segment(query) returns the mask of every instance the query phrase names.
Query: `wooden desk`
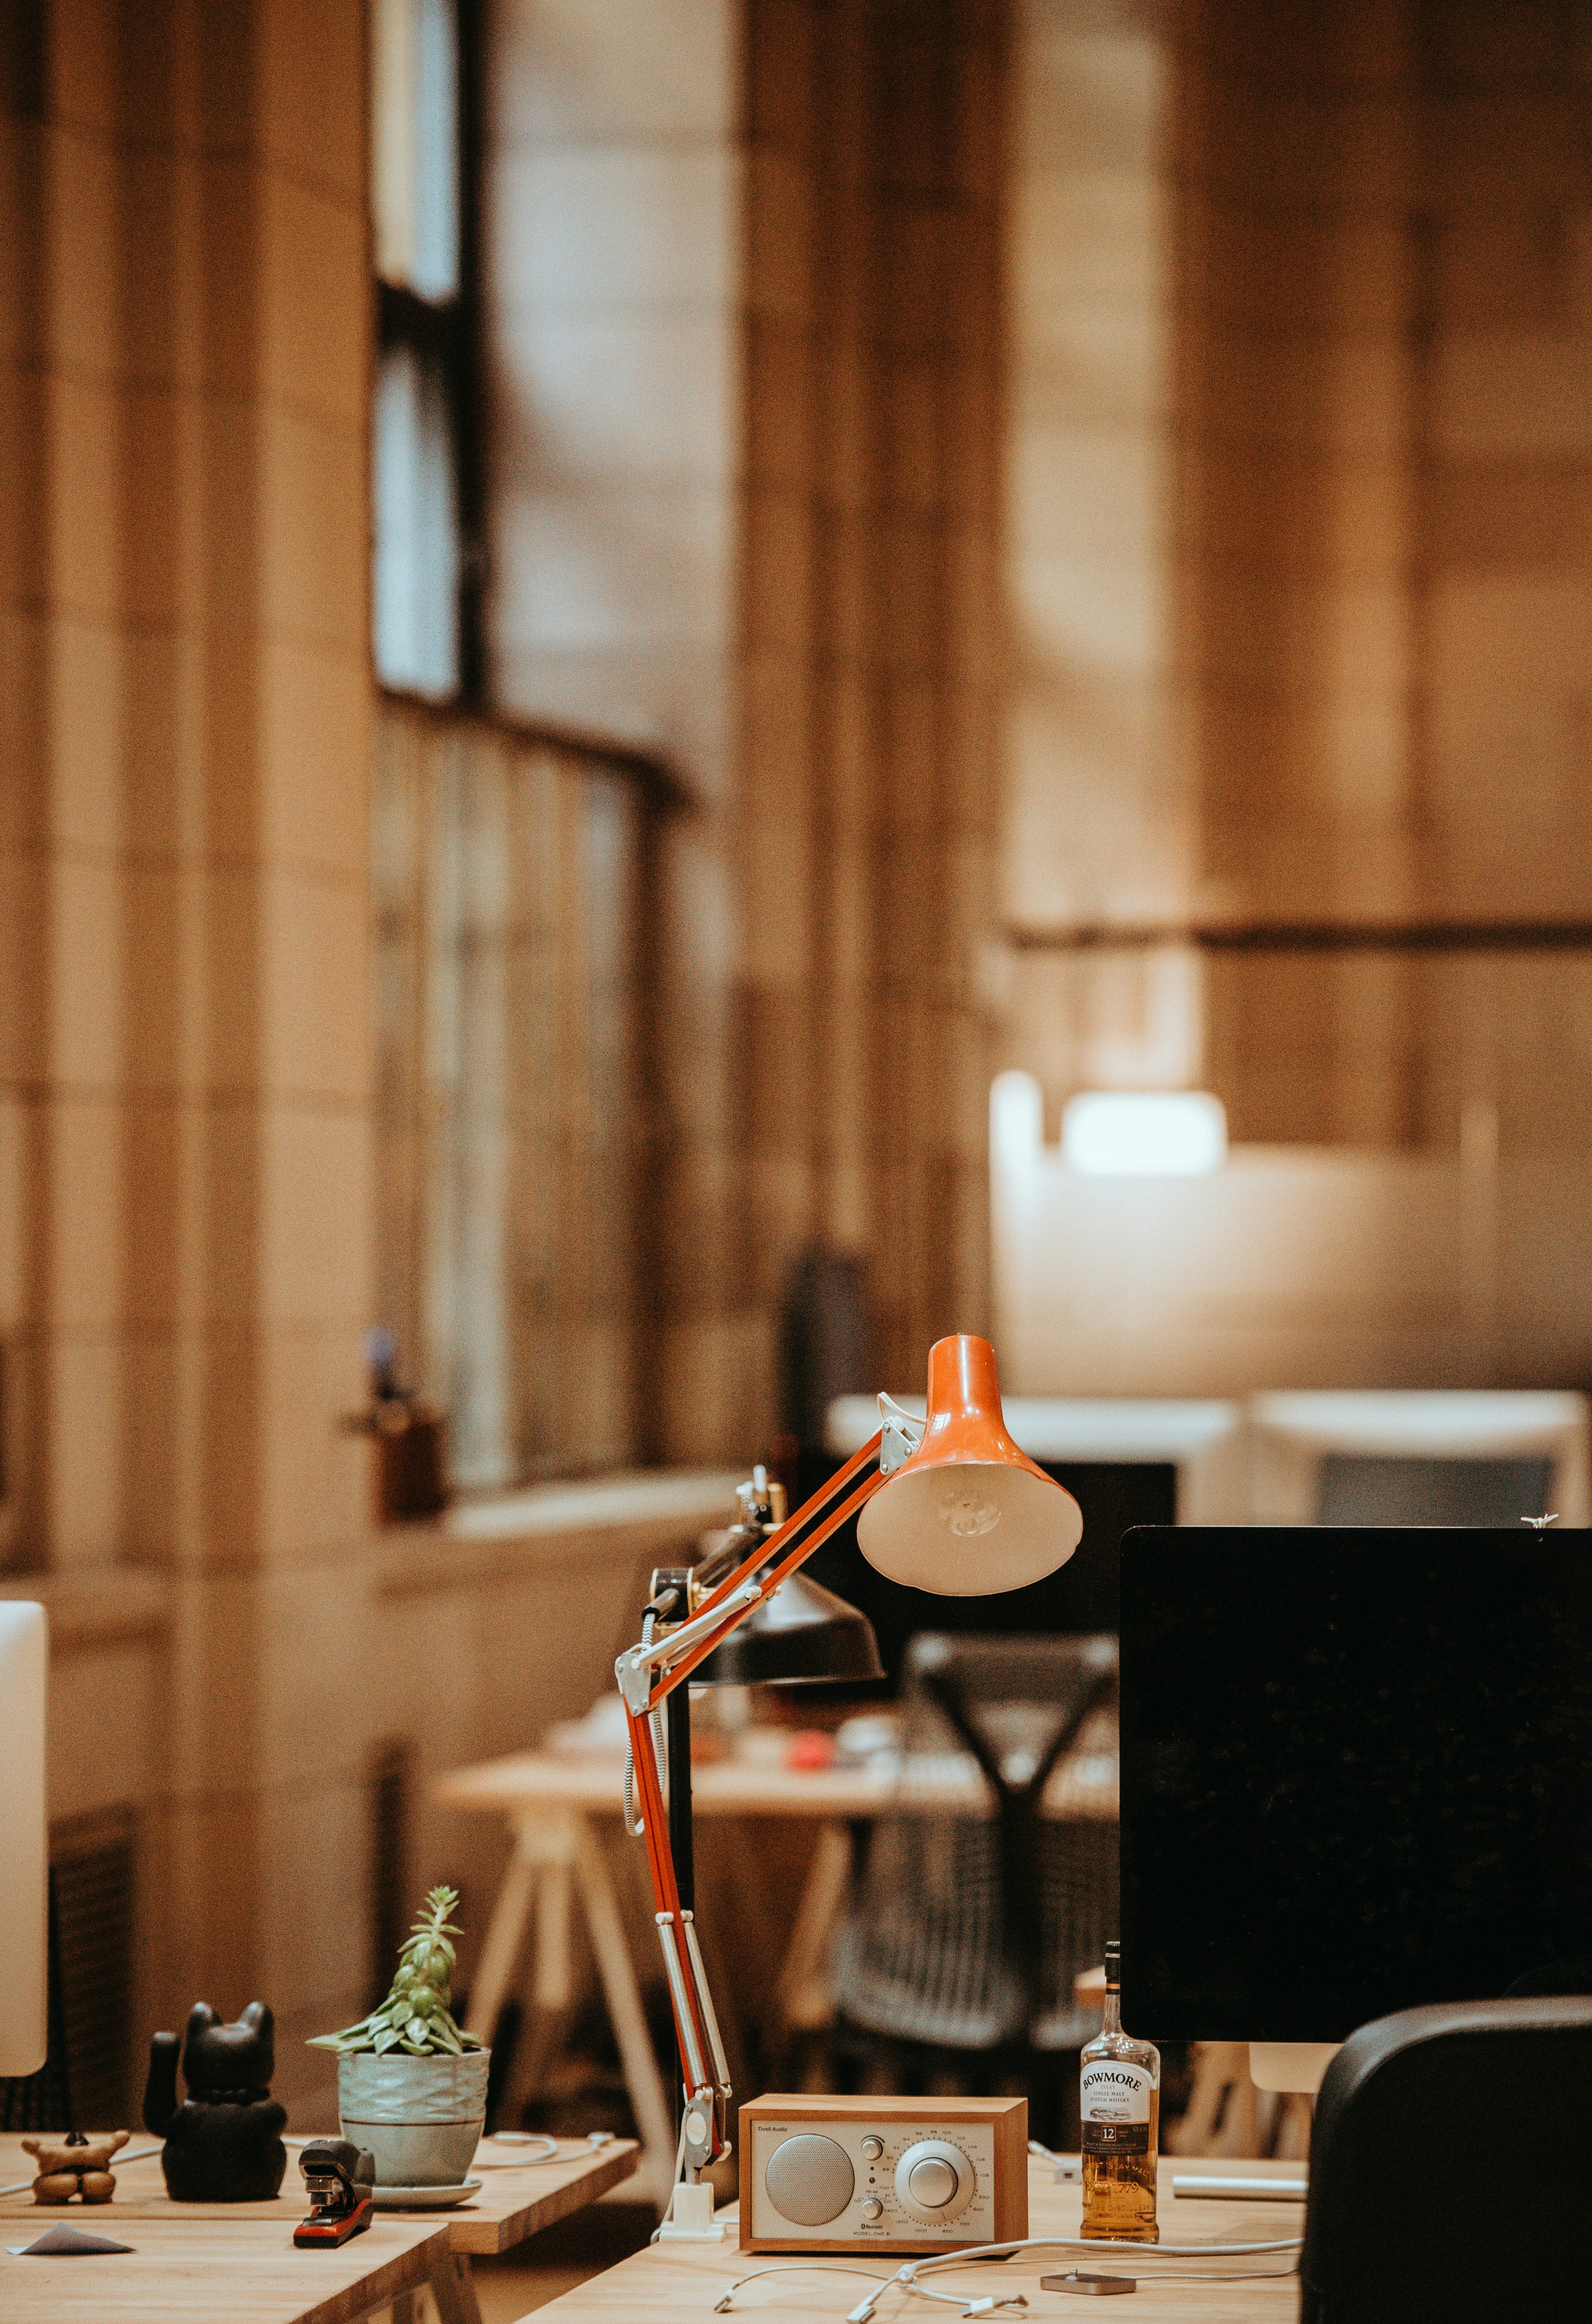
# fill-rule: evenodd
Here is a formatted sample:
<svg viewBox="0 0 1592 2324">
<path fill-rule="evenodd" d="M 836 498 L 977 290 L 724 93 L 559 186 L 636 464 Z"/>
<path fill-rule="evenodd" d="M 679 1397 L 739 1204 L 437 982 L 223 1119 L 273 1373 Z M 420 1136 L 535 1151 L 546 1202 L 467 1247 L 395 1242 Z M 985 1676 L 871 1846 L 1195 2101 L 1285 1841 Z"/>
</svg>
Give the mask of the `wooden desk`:
<svg viewBox="0 0 1592 2324">
<path fill-rule="evenodd" d="M 163 2264 L 177 2265 L 182 2232 L 216 2229 L 248 2229 L 242 2249 L 264 2262 L 276 2254 L 287 2265 L 281 2296 L 303 2300 L 307 2287 L 320 2300 L 319 2279 L 296 2273 L 336 2260 L 350 2299 L 361 2282 L 365 2255 L 384 2268 L 391 2244 L 394 2264 L 413 2246 L 420 2254 L 409 2275 L 359 2303 L 325 2310 L 325 2323 L 395 2304 L 401 2324 L 413 2290 L 428 2282 L 446 2324 L 479 2324 L 479 2311 L 469 2273 L 469 2256 L 503 2252 L 594 2200 L 636 2171 L 640 2150 L 634 2141 L 621 2140 L 598 2150 L 567 2141 L 558 2162 L 482 2170 L 483 2187 L 468 2202 L 448 2211 L 380 2213 L 372 2227 L 335 2254 L 292 2249 L 291 2230 L 308 2208 L 294 2145 L 281 2195 L 268 2202 L 235 2205 L 174 2204 L 167 2193 L 157 2153 L 128 2165 L 118 2156 L 116 2197 L 106 2206 L 37 2207 L 26 2192 L 0 2197 L 0 2243 L 20 2244 L 61 2221 L 133 2243 L 142 2259 L 150 2230 L 156 2230 Z M 0 2135 L 0 2186 L 25 2177 L 36 2167 L 15 2135 Z M 107 2282 L 98 2266 L 83 2262 L 6 2259 L 5 2266 L 25 2272 L 46 2267 L 53 2279 L 65 2269 L 87 2267 L 103 2299 Z M 515 2150 L 484 2141 L 475 2164 L 511 2162 Z M 0 2318 L 13 2324 L 13 2311 L 0 2292 Z M 254 2324 L 254 2309 L 239 2309 L 240 2324 Z M 154 2144 L 140 2134 L 127 2153 Z M 277 2308 L 260 2309 L 261 2322 L 279 2316 Z M 115 2304 L 100 2310 L 109 2319 L 124 2312 Z M 386 2231 L 391 2226 L 405 2230 L 395 2245 Z M 302 2311 L 323 2324 L 320 2306 Z M 280 2316 L 298 2319 L 300 2310 L 288 2306 Z M 124 2311 L 131 2318 L 144 2313 L 135 2303 Z M 174 2313 L 204 2313 L 177 2306 Z"/>
<path fill-rule="evenodd" d="M 570 1996 L 569 1915 L 575 1895 L 581 1903 L 644 2146 L 637 2189 L 662 2206 L 672 2181 L 675 2141 L 669 2103 L 654 2054 L 617 1898 L 594 1823 L 621 1815 L 623 1761 L 607 1757 L 567 1758 L 531 1751 L 449 1772 L 432 1787 L 435 1800 L 461 1812 L 497 1814 L 510 1825 L 514 1849 L 496 1900 L 470 1992 L 468 2030 L 490 2042 L 534 1913 L 537 1937 L 533 1991 L 537 2007 L 549 2012 L 566 2007 Z M 818 1842 L 794 1920 L 772 1998 L 788 2027 L 816 2026 L 827 2020 L 826 1949 L 851 1875 L 847 1823 L 900 1812 L 975 1816 L 989 1812 L 985 1787 L 971 1757 L 951 1752 L 908 1763 L 909 1776 L 860 1767 L 805 1772 L 735 1758 L 693 1766 L 693 1806 L 695 1818 L 792 1817 L 820 1821 Z M 1118 1810 L 1115 1715 L 1093 1713 L 1046 1785 L 1042 1809 L 1048 1817 L 1116 1821 Z"/>
<path fill-rule="evenodd" d="M 179 2217 L 172 2206 L 164 2218 L 127 2219 L 115 2205 L 92 2207 L 86 2227 L 132 2245 L 130 2254 L 96 2257 L 18 2257 L 0 2248 L 0 2317 L 13 2324 L 351 2324 L 372 2310 L 409 2303 L 439 2263 L 448 2264 L 446 2233 L 433 2215 L 418 2219 L 386 2214 L 338 2251 L 295 2251 L 288 2222 Z M 29 2209 L 24 2221 L 6 2215 L 5 2241 L 21 2244 L 69 2215 L 58 2209 Z M 69 2216 L 77 2224 L 81 2215 L 74 2204 Z"/>
<path fill-rule="evenodd" d="M 1296 2253 L 1265 2254 L 1250 2259 L 1161 2257 L 1150 2248 L 1132 2255 L 1053 2249 L 1022 2254 L 1005 2263 L 948 2267 L 925 2279 L 939 2291 L 962 2292 L 970 2299 L 998 2292 L 1022 2292 L 1029 2308 L 992 2311 L 991 2324 L 1007 2318 L 1035 2324 L 1048 2315 L 1063 2324 L 1074 2315 L 1074 2300 L 1039 2289 L 1039 2276 L 1072 2270 L 1133 2276 L 1138 2285 L 1131 2314 L 1134 2324 L 1296 2324 L 1299 2302 Z M 742 2254 L 736 2246 L 732 2210 L 728 2212 L 729 2233 L 722 2246 L 653 2246 L 536 2311 L 536 2317 L 569 2324 L 705 2324 L 732 2281 L 762 2265 L 786 2266 L 785 2255 Z M 1178 2200 L 1171 2194 L 1172 2163 L 1161 2157 L 1158 2215 L 1164 2240 L 1190 2244 L 1270 2241 L 1302 2234 L 1303 2204 Z M 736 2295 L 728 2314 L 750 2319 L 765 2315 L 778 2324 L 839 2324 L 869 2290 L 856 2275 L 793 2274 L 786 2283 L 766 2275 Z M 1030 2233 L 1079 2234 L 1081 2193 L 1077 2184 L 1055 2184 L 1051 2163 L 1030 2158 Z M 927 2324 L 951 2310 L 897 2292 L 880 2300 L 878 2324 Z M 1210 2273 L 1254 2267 L 1290 2272 L 1246 2282 L 1156 2281 L 1158 2274 Z M 901 2262 L 891 2255 L 864 2254 L 845 2262 L 885 2280 Z M 1297 2175 L 1298 2164 L 1246 2163 L 1247 2173 Z"/>
</svg>

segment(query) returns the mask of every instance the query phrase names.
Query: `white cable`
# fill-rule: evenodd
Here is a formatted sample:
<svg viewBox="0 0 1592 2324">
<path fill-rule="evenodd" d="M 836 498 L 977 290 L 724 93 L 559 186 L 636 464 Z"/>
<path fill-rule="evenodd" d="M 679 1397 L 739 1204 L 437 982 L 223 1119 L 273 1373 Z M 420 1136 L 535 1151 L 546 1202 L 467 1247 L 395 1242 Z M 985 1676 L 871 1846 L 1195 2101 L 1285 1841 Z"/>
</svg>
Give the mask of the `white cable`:
<svg viewBox="0 0 1592 2324">
<path fill-rule="evenodd" d="M 622 1804 L 624 1827 L 628 1836 L 633 1839 L 645 1835 L 645 1820 L 634 1814 L 634 1777 L 633 1748 L 627 1730 L 627 1739 L 623 1782 Z M 656 1618 L 650 1609 L 644 1613 L 640 1644 L 645 1647 L 651 1644 Z M 654 1713 L 654 1738 L 656 1749 L 658 1738 L 658 1729 Z"/>
<path fill-rule="evenodd" d="M 1224 2282 L 1288 2279 L 1298 2274 L 1296 2266 L 1279 2269 L 1256 2269 L 1238 2272 L 1173 2271 L 1155 2272 L 1144 2280 L 1157 2284 L 1167 2282 Z"/>
<path fill-rule="evenodd" d="M 672 2208 L 674 2191 L 683 2181 L 682 2178 L 687 2135 L 686 2115 L 683 2110 L 676 2146 L 670 2197 L 663 2214 L 649 2238 L 649 2244 L 657 2245 L 660 2239 L 663 2227 L 669 2217 Z"/>
<path fill-rule="evenodd" d="M 876 2284 L 880 2292 L 894 2288 L 916 2292 L 919 2297 L 960 2307 L 964 2315 L 987 2314 L 998 2308 L 1027 2308 L 1026 2294 L 1016 2293 L 985 2296 L 971 2292 L 947 2293 L 904 2281 L 899 2274 L 880 2278 L 865 2270 L 838 2264 L 796 2263 L 761 2267 L 732 2282 L 714 2304 L 713 2313 L 729 2312 L 734 2295 L 746 2284 L 765 2276 L 815 2272 L 845 2273 Z M 870 2294 L 849 2313 L 845 2324 L 867 2324 L 877 2308 L 877 2294 Z"/>
<path fill-rule="evenodd" d="M 519 2156 L 504 2161 L 483 2159 L 478 2155 L 470 2167 L 473 2172 L 486 2170 L 511 2170 L 548 2165 L 563 2161 L 575 2159 L 586 2151 L 597 2151 L 612 2141 L 612 2134 L 597 2133 L 570 2143 L 568 2152 L 564 2151 L 559 2141 L 546 2134 L 492 2134 L 492 2138 L 509 2144 L 519 2144 L 520 2139 L 546 2146 L 547 2153 Z"/>
<path fill-rule="evenodd" d="M 902 2289 L 918 2297 L 959 2306 L 965 2315 L 988 2313 L 999 2307 L 1025 2308 L 1028 2305 L 1026 2294 L 981 2295 L 968 2292 L 936 2292 L 926 2286 L 909 2282 L 901 2284 Z M 901 2282 L 897 2276 L 892 2282 Z"/>
<path fill-rule="evenodd" d="M 1302 2250 L 1302 2237 L 1228 2244 L 1145 2244 L 1127 2240 L 1042 2236 L 938 2254 L 907 2264 L 898 2272 L 897 2280 L 912 2284 L 921 2272 L 971 2261 L 1007 2257 L 1021 2250 L 1054 2248 L 1153 2258 L 1158 2255 L 1188 2257 L 1246 2256 Z"/>
<path fill-rule="evenodd" d="M 798 2273 L 843 2273 L 887 2288 L 897 2280 L 894 2276 L 880 2277 L 862 2269 L 833 2263 L 797 2263 L 763 2267 L 751 2271 L 730 2283 L 713 2305 L 713 2313 L 727 2312 L 736 2292 L 748 2283 L 768 2275 L 786 2276 Z M 871 2311 L 871 2301 L 866 2301 L 852 2312 L 854 2318 Z"/>
<path fill-rule="evenodd" d="M 1049 2162 L 1054 2166 L 1054 2178 L 1057 2183 L 1076 2183 L 1081 2177 L 1081 2157 L 1078 2154 L 1061 2154 L 1051 2149 L 1042 2142 L 1030 2138 L 1026 2144 L 1029 2155 Z"/>
<path fill-rule="evenodd" d="M 634 1778 L 633 1748 L 627 1736 L 622 1798 L 623 1821 L 627 1835 L 632 1839 L 644 1836 L 645 1820 L 634 1814 Z M 661 1775 L 667 1782 L 667 1746 L 661 1711 L 656 1711 L 649 1714 L 656 1758 Z M 643 1617 L 641 1644 L 644 1648 L 651 1645 L 657 1617 L 649 1609 Z"/>
<path fill-rule="evenodd" d="M 471 2165 L 471 2171 L 536 2167 L 577 2158 L 585 2149 L 598 2149 L 612 2141 L 613 2134 L 599 2132 L 571 2143 L 571 2152 L 566 2155 L 560 2151 L 560 2143 L 547 2134 L 524 2134 L 527 2138 L 544 2144 L 550 2150 L 546 2153 L 502 2162 L 477 2158 Z M 112 2158 L 112 2167 L 116 2172 L 133 2163 L 161 2154 L 164 2146 L 157 2144 L 119 2153 Z M 0 2187 L 0 2197 L 31 2190 L 34 2181 L 31 2179 Z M 299 2150 L 315 2142 L 309 2138 L 283 2134 L 282 2144 Z M 503 2139 L 505 2134 L 492 2134 L 493 2138 Z M 516 2135 L 508 2134 L 511 2142 Z"/>
</svg>

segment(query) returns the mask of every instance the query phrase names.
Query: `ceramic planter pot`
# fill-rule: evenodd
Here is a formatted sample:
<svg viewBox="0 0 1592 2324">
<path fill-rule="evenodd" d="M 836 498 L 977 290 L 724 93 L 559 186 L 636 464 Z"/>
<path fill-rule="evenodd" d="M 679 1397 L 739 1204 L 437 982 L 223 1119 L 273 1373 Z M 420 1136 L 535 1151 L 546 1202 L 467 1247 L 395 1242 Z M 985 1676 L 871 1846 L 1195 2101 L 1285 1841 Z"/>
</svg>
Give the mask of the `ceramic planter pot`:
<svg viewBox="0 0 1592 2324">
<path fill-rule="evenodd" d="M 458 2055 L 358 2054 L 339 2057 L 339 2107 L 343 2135 L 373 2154 L 377 2186 L 456 2186 L 465 2179 L 484 2125 L 490 2052 L 484 2049 Z"/>
</svg>

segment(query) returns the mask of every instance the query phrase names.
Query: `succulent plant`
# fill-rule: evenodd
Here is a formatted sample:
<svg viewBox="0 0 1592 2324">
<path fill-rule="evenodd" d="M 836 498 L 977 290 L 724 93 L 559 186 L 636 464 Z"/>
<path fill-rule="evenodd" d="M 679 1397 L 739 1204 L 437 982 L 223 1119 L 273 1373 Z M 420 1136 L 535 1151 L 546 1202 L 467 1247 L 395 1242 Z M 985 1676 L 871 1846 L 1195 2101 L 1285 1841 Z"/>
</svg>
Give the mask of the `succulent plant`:
<svg viewBox="0 0 1592 2324">
<path fill-rule="evenodd" d="M 456 1949 L 451 1940 L 463 1932 L 447 1917 L 459 1902 L 456 1891 L 440 1885 L 428 1892 L 425 1908 L 400 1950 L 400 1963 L 390 1993 L 377 2009 L 357 2024 L 336 2034 L 312 2038 L 309 2045 L 327 2048 L 344 2055 L 398 2052 L 416 2056 L 456 2054 L 482 2049 L 481 2042 L 457 2026 L 449 2007 Z"/>
</svg>

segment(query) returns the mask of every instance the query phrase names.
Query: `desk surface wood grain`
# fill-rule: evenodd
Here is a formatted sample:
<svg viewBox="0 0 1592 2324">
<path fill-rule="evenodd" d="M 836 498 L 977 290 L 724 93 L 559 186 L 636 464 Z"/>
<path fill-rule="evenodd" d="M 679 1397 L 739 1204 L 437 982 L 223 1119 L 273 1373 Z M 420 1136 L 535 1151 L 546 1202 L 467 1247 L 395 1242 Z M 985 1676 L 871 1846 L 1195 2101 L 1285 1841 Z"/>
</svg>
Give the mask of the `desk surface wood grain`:
<svg viewBox="0 0 1592 2324">
<path fill-rule="evenodd" d="M 483 2187 L 467 2202 L 450 2211 L 379 2214 L 379 2220 L 406 2221 L 445 2235 L 446 2250 L 461 2255 L 502 2254 L 585 2205 L 634 2173 L 640 2151 L 635 2141 L 618 2140 L 597 2151 L 570 2140 L 556 2163 L 482 2171 Z M 287 2236 L 309 2208 L 293 2147 L 282 2191 L 273 2201 L 236 2205 L 177 2204 L 167 2195 L 158 2153 L 127 2166 L 116 2157 L 116 2195 L 106 2206 L 36 2207 L 26 2191 L 0 2197 L 0 2224 L 7 2245 L 32 2239 L 19 2229 L 37 2222 L 37 2232 L 60 2221 L 133 2241 L 121 2231 L 131 2221 L 277 2224 Z M 15 2135 L 0 2135 L 0 2186 L 23 2179 L 36 2167 Z M 476 2160 L 511 2163 L 515 2149 L 487 2141 Z M 153 2144 L 141 2134 L 128 2152 Z M 0 2305 L 0 2319 L 10 2324 L 9 2312 Z M 296 2255 L 308 2261 L 325 2255 L 311 2253 Z"/>
<path fill-rule="evenodd" d="M 1029 2320 L 1053 2314 L 1061 2324 L 1076 2313 L 1072 2299 L 1040 2290 L 1040 2276 L 1072 2270 L 1132 2276 L 1139 2285 L 1131 2311 L 1133 2324 L 1296 2324 L 1299 2298 L 1295 2252 L 1262 2254 L 1251 2258 L 1189 2259 L 1146 2249 L 1131 2255 L 1063 2248 L 1025 2253 L 1003 2263 L 952 2265 L 926 2279 L 936 2290 L 979 2297 L 998 2291 L 1025 2293 Z M 733 2224 L 722 2246 L 653 2246 L 536 2311 L 539 2324 L 706 2324 L 732 2281 L 760 2266 L 796 2270 L 796 2259 L 739 2252 Z M 1169 2243 L 1270 2242 L 1302 2234 L 1303 2204 L 1174 2199 L 1171 2191 L 1172 2159 L 1163 2156 L 1158 2211 L 1163 2237 Z M 735 2295 L 729 2314 L 750 2319 L 764 2315 L 778 2324 L 839 2324 L 868 2291 L 856 2275 L 791 2273 L 786 2279 L 765 2275 Z M 1079 2235 L 1081 2198 L 1078 2184 L 1055 2184 L 1050 2163 L 1030 2158 L 1030 2234 Z M 936 2304 L 893 2292 L 879 2304 L 879 2324 L 914 2324 L 952 2312 Z M 885 2282 L 899 2261 L 864 2251 L 851 2264 Z M 1299 2165 L 1245 2163 L 1246 2174 L 1297 2175 Z M 1289 2271 L 1241 2283 L 1214 2280 L 1237 2269 Z"/>
<path fill-rule="evenodd" d="M 164 2218 L 126 2218 L 113 2206 L 94 2206 L 86 2225 L 133 2246 L 124 2255 L 75 2257 L 19 2257 L 0 2247 L 0 2315 L 7 2324 L 348 2324 L 423 2283 L 449 2246 L 435 2216 L 407 2221 L 386 2216 L 339 2250 L 299 2252 L 291 2246 L 291 2222 L 186 2217 L 171 2205 Z M 3 2223 L 5 2245 L 32 2241 L 33 2229 L 81 2216 L 75 2205 L 69 2212 L 30 2210 L 23 2233 L 11 2216 Z"/>
</svg>

